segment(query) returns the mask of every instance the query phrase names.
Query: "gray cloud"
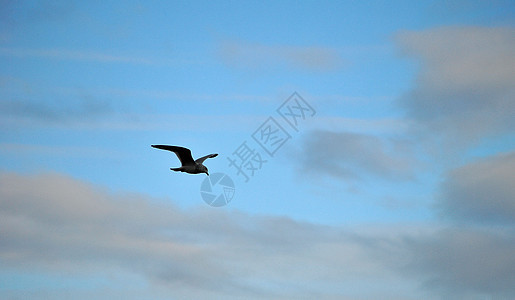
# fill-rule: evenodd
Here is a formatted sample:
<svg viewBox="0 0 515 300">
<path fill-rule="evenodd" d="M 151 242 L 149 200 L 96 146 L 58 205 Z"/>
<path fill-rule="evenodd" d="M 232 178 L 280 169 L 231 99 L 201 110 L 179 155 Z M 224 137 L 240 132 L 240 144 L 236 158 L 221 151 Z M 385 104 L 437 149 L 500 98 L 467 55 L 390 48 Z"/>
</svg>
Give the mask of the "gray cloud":
<svg viewBox="0 0 515 300">
<path fill-rule="evenodd" d="M 446 217 L 455 220 L 470 222 L 489 223 L 508 223 L 515 224 L 515 152 L 501 154 L 496 156 L 463 166 L 449 172 L 442 187 L 442 194 L 438 203 L 438 207 L 441 213 Z"/>
<path fill-rule="evenodd" d="M 7 268 L 26 270 L 42 269 L 49 271 L 86 272 L 90 270 L 118 268 L 144 276 L 151 284 L 169 289 L 167 293 L 179 298 L 267 298 L 297 298 L 335 294 L 343 297 L 341 289 L 350 280 L 389 272 L 377 268 L 373 262 L 362 265 L 358 262 L 367 259 L 360 254 L 358 243 L 351 240 L 349 234 L 342 234 L 334 230 L 277 217 L 252 217 L 242 214 L 203 210 L 188 213 L 180 211 L 172 206 L 149 201 L 140 196 L 114 195 L 96 187 L 56 174 L 29 176 L 2 174 L 0 180 L 0 264 Z M 339 242 L 340 238 L 350 238 L 346 243 Z M 318 278 L 326 278 L 322 283 L 316 283 Z M 384 280 L 389 281 L 388 276 L 381 276 Z"/>
<path fill-rule="evenodd" d="M 31 176 L 1 173 L 0 181 L 0 264 L 5 271 L 28 272 L 93 276 L 116 270 L 133 274 L 147 281 L 128 298 L 166 298 L 172 296 L 178 299 L 204 298 L 361 299 L 429 299 L 450 294 L 469 297 L 515 296 L 513 288 L 515 240 L 509 231 L 488 231 L 453 229 L 438 231 L 410 225 L 404 227 L 379 225 L 375 227 L 347 229 L 310 224 L 279 217 L 251 216 L 237 212 L 203 209 L 186 212 L 165 203 L 139 195 L 118 194 L 57 174 L 44 174 Z M 125 285 L 121 291 L 100 289 L 94 294 L 94 288 L 85 295 L 82 289 L 67 288 L 66 297 L 103 298 L 128 294 Z M 50 287 L 30 291 L 34 297 L 54 295 L 57 299 L 64 297 Z M 20 296 L 16 289 L 0 290 L 0 295 Z"/>
<path fill-rule="evenodd" d="M 370 175 L 390 179 L 409 179 L 413 177 L 413 168 L 416 163 L 414 159 L 406 155 L 407 150 L 403 142 L 383 139 L 370 135 L 345 132 L 334 132 L 322 130 L 314 130 L 305 139 L 301 155 L 302 159 L 302 166 L 306 171 L 315 172 L 320 172 L 327 175 L 343 178 L 352 179 L 360 179 L 364 176 Z M 401 151 L 404 155 L 397 154 Z"/>
<path fill-rule="evenodd" d="M 110 105 L 106 102 L 102 101 L 83 95 L 75 102 L 73 98 L 68 101 L 51 101 L 47 102 L 23 100 L 0 100 L 0 120 L 14 120 L 26 122 L 59 123 L 79 122 L 84 120 L 88 120 L 103 116 L 112 112 Z"/>
<path fill-rule="evenodd" d="M 0 55 L 4 56 L 22 58 L 42 58 L 60 60 L 82 61 L 86 62 L 107 63 L 123 63 L 149 65 L 161 65 L 174 63 L 173 61 L 165 59 L 159 60 L 154 60 L 142 57 L 116 54 L 105 53 L 94 51 L 75 50 L 54 48 L 52 49 L 38 49 L 18 48 L 0 47 Z"/>
<path fill-rule="evenodd" d="M 303 70 L 312 71 L 332 71 L 341 68 L 343 64 L 343 59 L 336 49 L 328 47 L 312 46 L 295 46 L 255 44 L 232 41 L 221 42 L 219 53 L 223 61 L 230 66 L 254 69 L 263 69 L 281 67 L 291 67 Z"/>
<path fill-rule="evenodd" d="M 31 23 L 39 23 L 53 21 L 60 21 L 65 19 L 72 15 L 76 12 L 74 3 L 71 1 L 59 1 L 35 3 L 24 7 L 22 4 L 17 1 L 7 0 L 1 0 L 0 16 L 1 16 L 0 22 L 9 25 L 18 25 L 30 22 Z"/>
<path fill-rule="evenodd" d="M 17 1 L 8 1 L 2 1 L 2 8 L 7 7 L 12 14 L 16 16 L 15 21 L 22 23 L 27 22 L 41 22 L 60 21 L 68 18 L 77 12 L 74 1 L 58 1 L 35 3 L 24 6 Z"/>
<path fill-rule="evenodd" d="M 450 1 L 438 0 L 432 2 L 427 11 L 431 15 L 439 19 L 439 20 L 446 19 L 445 23 L 456 22 L 456 20 L 461 20 L 461 22 L 474 23 L 500 23 L 505 21 L 509 22 L 512 18 L 513 12 L 509 9 L 512 3 L 508 0 L 494 0 L 486 2 L 481 0 L 458 0 Z"/>
<path fill-rule="evenodd" d="M 467 228 L 452 228 L 442 230 L 433 234 L 422 237 L 405 238 L 403 247 L 410 260 L 400 271 L 418 275 L 422 280 L 422 288 L 440 295 L 445 299 L 483 299 L 487 298 L 510 299 L 515 295 L 515 287 L 513 283 L 515 279 L 515 258 L 513 254 L 515 250 L 515 236 L 513 230 L 503 230 L 491 231 Z"/>
<path fill-rule="evenodd" d="M 55 125 L 57 124 L 67 126 L 71 124 L 83 123 L 87 121 L 97 120 L 98 119 L 113 114 L 112 101 L 108 101 L 102 96 L 98 97 L 83 89 L 62 89 L 43 86 L 17 78 L 9 77 L 2 77 L 0 80 L 0 87 L 4 87 L 0 100 L 0 124 L 7 128 L 18 127 L 25 125 Z"/>
<path fill-rule="evenodd" d="M 77 16 L 74 2 L 72 1 L 35 2 L 27 5 L 27 3 L 23 4 L 18 1 L 6 0 L 2 0 L 0 3 L 0 39 L 4 39 L 8 40 L 20 33 L 19 29 L 25 26 L 29 27 L 56 22 L 57 23 L 69 19 L 73 16 Z"/>
<path fill-rule="evenodd" d="M 406 55 L 420 59 L 420 69 L 413 89 L 400 99 L 400 103 L 407 113 L 423 131 L 430 131 L 425 137 L 433 139 L 443 136 L 446 142 L 465 143 L 476 142 L 483 137 L 505 133 L 515 127 L 515 119 L 512 114 L 515 109 L 515 52 L 514 28 L 450 27 L 446 27 L 420 32 L 403 32 L 397 36 L 397 41 Z"/>
</svg>

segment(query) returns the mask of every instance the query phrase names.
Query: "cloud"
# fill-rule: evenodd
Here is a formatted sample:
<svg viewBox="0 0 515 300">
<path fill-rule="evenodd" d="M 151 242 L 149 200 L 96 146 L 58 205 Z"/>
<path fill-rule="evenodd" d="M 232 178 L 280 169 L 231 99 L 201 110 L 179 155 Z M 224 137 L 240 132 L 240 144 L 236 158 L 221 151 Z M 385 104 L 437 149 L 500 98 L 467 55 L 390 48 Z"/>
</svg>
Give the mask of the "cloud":
<svg viewBox="0 0 515 300">
<path fill-rule="evenodd" d="M 3 87 L 0 97 L 0 122 L 16 126 L 24 124 L 63 124 L 67 126 L 74 122 L 91 121 L 105 116 L 112 115 L 113 111 L 112 105 L 112 101 L 107 101 L 104 95 L 93 95 L 91 91 L 83 89 L 67 89 L 52 87 L 47 85 L 43 85 L 14 77 L 0 77 L 0 87 Z"/>
<path fill-rule="evenodd" d="M 336 177 L 350 179 L 363 179 L 363 177 L 371 175 L 382 178 L 391 179 L 408 179 L 413 178 L 413 168 L 415 160 L 406 155 L 402 156 L 398 155 L 398 151 L 402 150 L 406 153 L 406 146 L 403 142 L 383 139 L 371 135 L 345 132 L 335 132 L 323 130 L 314 130 L 305 138 L 301 155 L 302 159 L 302 167 L 305 171 L 312 172 L 317 172 Z"/>
<path fill-rule="evenodd" d="M 40 270 L 77 273 L 116 268 L 142 275 L 153 285 L 166 288 L 179 298 L 234 297 L 258 298 L 265 297 L 299 297 L 329 293 L 340 293 L 346 279 L 378 276 L 382 271 L 376 269 L 373 262 L 363 265 L 357 262 L 362 260 L 358 244 L 349 239 L 345 244 L 339 241 L 340 237 L 346 239 L 350 236 L 309 224 L 299 223 L 286 218 L 272 217 L 253 217 L 237 213 L 219 212 L 215 210 L 201 210 L 193 212 L 183 212 L 174 207 L 135 195 L 114 195 L 103 189 L 57 174 L 29 176 L 2 174 L 0 178 L 0 264 L 6 268 L 29 271 Z M 319 278 L 326 278 L 320 285 L 311 282 Z"/>
<path fill-rule="evenodd" d="M 209 131 L 233 129 L 235 123 L 241 124 L 238 130 L 253 130 L 256 123 L 261 121 L 266 115 L 233 114 L 225 115 L 208 115 L 176 114 L 174 109 L 157 109 L 159 103 L 155 107 L 147 101 L 144 106 L 140 100 L 149 98 L 158 102 L 164 100 L 183 102 L 197 102 L 208 107 L 217 107 L 216 102 L 252 102 L 256 103 L 270 101 L 272 97 L 240 94 L 227 94 L 211 95 L 178 93 L 172 90 L 103 89 L 88 89 L 44 86 L 17 78 L 0 76 L 0 88 L 4 88 L 0 96 L 0 128 L 21 128 L 64 127 L 68 129 L 84 128 L 89 129 L 124 130 L 161 130 L 165 128 L 174 128 L 178 130 L 195 131 Z M 135 105 L 126 105 L 129 101 Z"/>
<path fill-rule="evenodd" d="M 515 224 L 515 188 L 514 184 L 515 156 L 515 152 L 511 152 L 502 154 L 463 166 L 449 172 L 443 184 L 441 196 L 438 203 L 438 207 L 441 214 L 448 218 L 455 220 L 476 223 L 486 223 Z"/>
<path fill-rule="evenodd" d="M 417 127 L 426 132 L 425 138 L 443 137 L 447 142 L 468 143 L 478 142 L 481 138 L 505 133 L 515 127 L 515 119 L 512 112 L 515 111 L 515 44 L 513 37 L 515 33 L 514 28 L 452 27 L 446 27 L 418 32 L 402 32 L 397 37 L 397 42 L 405 54 L 420 61 L 420 68 L 413 89 L 400 98 L 399 103 Z"/>
<path fill-rule="evenodd" d="M 58 22 L 63 21 L 77 15 L 76 13 L 75 4 L 70 1 L 59 1 L 30 3 L 20 3 L 19 1 L 3 0 L 0 3 L 0 39 L 9 40 L 18 33 L 17 29 L 22 26 L 38 26 L 45 23 L 52 22 Z"/>
<path fill-rule="evenodd" d="M 515 276 L 515 258 L 513 254 L 515 250 L 514 229 L 492 231 L 477 229 L 450 227 L 429 235 L 421 237 L 412 237 L 403 239 L 405 254 L 409 257 L 409 262 L 400 269 L 400 271 L 418 276 L 422 279 L 424 289 L 440 295 L 446 299 L 482 299 L 486 298 L 503 299 L 513 298 L 515 291 L 513 283 Z"/>
<path fill-rule="evenodd" d="M 0 47 L 0 55 L 5 56 L 23 58 L 42 58 L 62 60 L 83 61 L 105 63 L 121 63 L 144 64 L 150 65 L 159 63 L 156 61 L 141 57 L 119 55 L 115 55 L 92 51 L 61 49 L 34 49 L 20 48 Z"/>
<path fill-rule="evenodd" d="M 515 291 L 510 283 L 515 267 L 515 235 L 505 232 L 453 229 L 436 231 L 411 224 L 402 227 L 382 224 L 365 228 L 337 228 L 295 221 L 283 217 L 253 216 L 233 211 L 209 209 L 182 211 L 170 204 L 141 195 L 117 193 L 58 174 L 23 175 L 0 173 L 0 264 L 3 270 L 32 274 L 66 274 L 70 276 L 102 276 L 107 273 L 120 272 L 144 281 L 131 297 L 143 296 L 155 298 L 172 296 L 177 299 L 208 298 L 355 299 L 430 299 L 453 291 L 453 295 L 482 296 L 515 296 Z M 34 297 L 55 294 L 55 298 L 63 297 L 53 285 L 46 288 L 44 279 L 38 289 L 30 291 Z M 61 283 L 68 297 L 81 296 L 85 290 Z M 102 284 L 94 295 L 95 287 L 88 288 L 88 298 L 105 298 L 106 289 Z M 27 291 L 7 288 L 0 290 L 0 295 L 19 296 Z M 127 285 L 117 290 L 113 287 L 107 291 L 110 296 L 127 294 Z"/>
<path fill-rule="evenodd" d="M 58 48 L 42 48 L 38 49 L 26 48 L 0 47 L 0 56 L 5 56 L 13 58 L 19 58 L 23 59 L 32 58 L 36 58 L 71 61 L 100 63 L 119 64 L 129 64 L 156 67 L 165 67 L 181 65 L 193 65 L 203 64 L 203 61 L 193 60 L 177 60 L 164 57 L 158 58 L 150 58 L 141 56 L 106 53 L 93 50 L 78 50 Z"/>
<path fill-rule="evenodd" d="M 111 114 L 112 110 L 109 103 L 97 100 L 89 96 L 81 95 L 79 101 L 51 101 L 45 102 L 24 100 L 20 99 L 16 100 L 0 100 L 0 120 L 4 121 L 9 120 L 13 120 L 32 123 L 67 123 L 88 120 Z"/>
<path fill-rule="evenodd" d="M 67 19 L 71 16 L 76 16 L 76 5 L 71 1 L 59 1 L 36 3 L 19 3 L 18 1 L 5 0 L 1 1 L 2 7 L 0 11 L 0 16 L 8 17 L 7 20 L 2 20 L 3 22 L 18 23 L 25 23 L 29 22 L 34 23 L 38 23 L 54 21 L 59 21 Z"/>
<path fill-rule="evenodd" d="M 509 21 L 512 17 L 512 11 L 509 9 L 511 4 L 510 0 L 494 0 L 487 2 L 479 0 L 465 0 L 445 1 L 439 0 L 431 3 L 430 7 L 427 7 L 427 11 L 432 17 L 436 17 L 440 20 L 447 20 L 443 22 L 455 22 L 459 19 L 461 22 L 486 23 L 486 22 L 499 23 L 505 21 Z"/>
<path fill-rule="evenodd" d="M 336 49 L 328 47 L 312 46 L 295 46 L 255 44 L 232 41 L 221 42 L 219 53 L 223 61 L 229 66 L 256 69 L 283 67 L 288 67 L 302 70 L 322 72 L 327 71 L 333 71 L 342 67 L 343 61 L 340 55 Z"/>
</svg>

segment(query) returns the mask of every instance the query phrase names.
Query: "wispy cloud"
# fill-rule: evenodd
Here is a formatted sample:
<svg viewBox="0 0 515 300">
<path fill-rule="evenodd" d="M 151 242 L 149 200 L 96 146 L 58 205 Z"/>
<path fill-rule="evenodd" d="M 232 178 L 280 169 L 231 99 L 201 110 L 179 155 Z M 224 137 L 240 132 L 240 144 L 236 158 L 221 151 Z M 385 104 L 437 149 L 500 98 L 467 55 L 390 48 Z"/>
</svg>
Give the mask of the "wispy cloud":
<svg viewBox="0 0 515 300">
<path fill-rule="evenodd" d="M 1 154 L 18 158 L 25 157 L 33 157 L 37 155 L 42 155 L 57 156 L 61 158 L 70 157 L 77 157 L 84 158 L 99 157 L 112 160 L 127 156 L 127 153 L 119 151 L 102 149 L 101 147 L 89 146 L 73 146 L 53 145 L 49 146 L 47 145 L 12 143 L 0 143 L 0 152 Z"/>
<path fill-rule="evenodd" d="M 208 115 L 184 114 L 163 113 L 159 114 L 155 113 L 132 113 L 128 112 L 112 113 L 108 110 L 90 115 L 86 114 L 77 108 L 72 108 L 72 113 L 67 115 L 61 110 L 47 110 L 47 106 L 41 106 L 42 111 L 38 109 L 40 107 L 31 107 L 30 110 L 24 110 L 15 114 L 0 114 L 0 127 L 5 130 L 9 130 L 13 128 L 30 130 L 36 128 L 58 128 L 68 130 L 95 130 L 118 131 L 152 131 L 156 132 L 172 128 L 178 132 L 210 132 L 217 131 L 225 132 L 229 131 L 234 132 L 249 132 L 267 116 L 265 115 L 226 114 Z M 233 124 L 238 124 L 237 129 Z"/>
<path fill-rule="evenodd" d="M 317 71 L 321 72 L 338 70 L 343 66 L 344 62 L 338 50 L 334 48 L 321 46 L 300 46 L 278 45 L 267 45 L 263 44 L 234 41 L 225 41 L 220 44 L 219 54 L 223 61 L 230 66 L 237 67 L 255 69 L 273 69 L 277 67 L 286 67 L 309 71 Z"/>
<path fill-rule="evenodd" d="M 0 47 L 0 56 L 4 56 L 22 58 L 38 58 L 58 60 L 78 61 L 102 63 L 123 63 L 154 66 L 166 66 L 180 64 L 198 64 L 203 62 L 198 61 L 180 60 L 176 60 L 168 58 L 144 57 L 140 56 L 124 55 L 100 52 L 96 51 L 63 49 L 59 48 L 45 49 L 17 48 L 7 47 Z"/>
<path fill-rule="evenodd" d="M 154 62 L 152 60 L 140 57 L 128 56 L 112 55 L 98 52 L 90 51 L 62 49 L 35 49 L 2 47 L 0 50 L 0 55 L 5 56 L 25 58 L 43 58 L 63 60 L 91 61 L 96 62 L 121 63 L 151 64 Z"/>
<path fill-rule="evenodd" d="M 155 100 L 193 101 L 204 102 L 228 102 L 232 101 L 237 102 L 265 102 L 278 101 L 273 96 L 245 94 L 204 94 L 186 93 L 175 90 L 168 90 L 164 89 L 160 90 L 154 89 L 134 89 L 126 88 L 122 89 L 118 88 L 111 88 L 107 89 L 89 89 L 92 93 L 109 97 L 121 97 L 125 98 L 129 97 L 136 98 L 143 98 Z M 76 89 L 64 88 L 60 88 L 59 90 L 65 93 L 76 93 Z"/>
<path fill-rule="evenodd" d="M 311 127 L 324 131 L 345 132 L 363 134 L 368 134 L 377 135 L 382 134 L 383 136 L 390 135 L 400 135 L 405 133 L 409 127 L 409 123 L 402 119 L 396 118 L 356 118 L 332 116 L 317 116 L 317 118 L 312 122 Z"/>
<path fill-rule="evenodd" d="M 110 105 L 106 102 L 93 99 L 89 96 L 88 99 L 83 98 L 77 103 L 71 103 L 74 101 L 69 101 L 65 103 L 54 102 L 54 103 L 19 100 L 0 100 L 0 120 L 4 121 L 8 119 L 20 120 L 27 119 L 37 123 L 41 122 L 46 123 L 67 123 L 81 121 L 109 114 L 112 112 Z"/>
</svg>

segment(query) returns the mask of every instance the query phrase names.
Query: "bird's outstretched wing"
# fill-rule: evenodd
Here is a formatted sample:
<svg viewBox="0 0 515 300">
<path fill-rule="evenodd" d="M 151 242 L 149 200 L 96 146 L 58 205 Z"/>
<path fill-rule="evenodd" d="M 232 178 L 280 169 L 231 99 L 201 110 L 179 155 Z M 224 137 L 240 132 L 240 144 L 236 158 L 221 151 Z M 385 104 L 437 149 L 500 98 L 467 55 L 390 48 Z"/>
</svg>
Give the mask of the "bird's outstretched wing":
<svg viewBox="0 0 515 300">
<path fill-rule="evenodd" d="M 195 160 L 196 163 L 201 164 L 207 159 L 209 158 L 213 158 L 217 156 L 219 154 L 211 154 L 204 156 Z"/>
<path fill-rule="evenodd" d="M 171 151 L 175 153 L 181 162 L 183 166 L 187 165 L 191 165 L 195 163 L 191 154 L 191 151 L 188 149 L 183 147 L 167 145 L 150 145 L 153 147 L 159 149 Z"/>
</svg>

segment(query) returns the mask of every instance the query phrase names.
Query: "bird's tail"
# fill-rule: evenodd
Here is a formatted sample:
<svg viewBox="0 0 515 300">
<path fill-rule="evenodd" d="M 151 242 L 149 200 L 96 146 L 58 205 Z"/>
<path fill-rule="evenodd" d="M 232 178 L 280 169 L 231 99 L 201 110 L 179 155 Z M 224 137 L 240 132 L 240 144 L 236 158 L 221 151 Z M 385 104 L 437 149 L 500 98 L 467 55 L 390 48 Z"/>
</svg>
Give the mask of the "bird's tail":
<svg viewBox="0 0 515 300">
<path fill-rule="evenodd" d="M 183 170 L 179 167 L 180 168 L 170 168 L 170 170 L 177 171 L 175 172 L 180 171 L 181 171 Z"/>
</svg>

